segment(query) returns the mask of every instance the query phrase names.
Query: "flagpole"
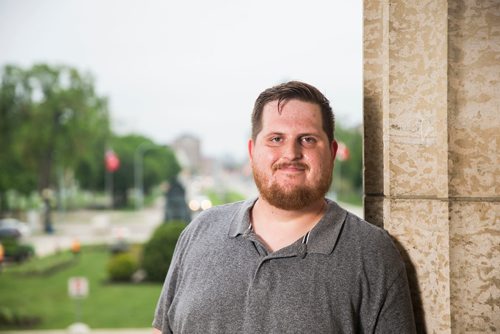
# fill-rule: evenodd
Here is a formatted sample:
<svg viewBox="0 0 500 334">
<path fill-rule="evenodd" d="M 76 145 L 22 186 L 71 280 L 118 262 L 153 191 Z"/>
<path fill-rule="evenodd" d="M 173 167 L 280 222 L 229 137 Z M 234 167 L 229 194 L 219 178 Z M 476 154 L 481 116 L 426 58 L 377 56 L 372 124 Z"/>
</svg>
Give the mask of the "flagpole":
<svg viewBox="0 0 500 334">
<path fill-rule="evenodd" d="M 105 183 L 104 191 L 106 203 L 106 207 L 111 208 L 111 201 L 112 201 L 110 192 L 110 188 L 109 171 L 107 167 L 107 152 L 111 149 L 107 148 L 106 148 L 104 152 L 104 159 Z"/>
<path fill-rule="evenodd" d="M 120 162 L 118 158 L 112 149 L 107 149 L 105 155 L 106 185 L 106 191 L 108 194 L 110 202 L 107 206 L 111 209 L 115 208 L 114 207 L 114 179 L 113 175 L 115 171 L 119 168 Z"/>
<path fill-rule="evenodd" d="M 108 171 L 109 183 L 110 190 L 109 188 L 110 194 L 109 192 L 110 202 L 110 209 L 114 209 L 114 183 L 114 179 L 113 175 L 114 173 L 110 171 Z"/>
</svg>

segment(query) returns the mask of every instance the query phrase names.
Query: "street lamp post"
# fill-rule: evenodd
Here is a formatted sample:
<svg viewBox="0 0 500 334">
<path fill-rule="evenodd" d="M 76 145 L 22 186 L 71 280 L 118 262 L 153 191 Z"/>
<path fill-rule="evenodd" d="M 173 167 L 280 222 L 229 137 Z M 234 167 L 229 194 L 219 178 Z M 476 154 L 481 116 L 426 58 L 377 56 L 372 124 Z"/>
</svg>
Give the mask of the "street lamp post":
<svg viewBox="0 0 500 334">
<path fill-rule="evenodd" d="M 154 145 L 148 142 L 144 142 L 139 144 L 135 151 L 134 158 L 134 172 L 135 194 L 135 202 L 137 210 L 143 207 L 143 164 L 144 153 Z"/>
</svg>

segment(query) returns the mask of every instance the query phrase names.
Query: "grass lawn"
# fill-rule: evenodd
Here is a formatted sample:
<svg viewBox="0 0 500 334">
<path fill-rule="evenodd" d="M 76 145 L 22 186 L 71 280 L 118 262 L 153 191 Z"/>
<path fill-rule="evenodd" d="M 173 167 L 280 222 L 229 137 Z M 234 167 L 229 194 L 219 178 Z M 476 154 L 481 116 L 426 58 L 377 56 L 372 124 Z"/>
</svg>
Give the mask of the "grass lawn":
<svg viewBox="0 0 500 334">
<path fill-rule="evenodd" d="M 107 281 L 106 265 L 110 255 L 106 248 L 102 247 L 83 248 L 77 259 L 73 259 L 71 253 L 63 253 L 43 259 L 34 259 L 25 264 L 18 266 L 13 265 L 6 267 L 0 275 L 0 313 L 15 314 L 38 317 L 41 321 L 32 328 L 37 329 L 55 329 L 66 328 L 76 320 L 76 314 L 77 306 L 76 301 L 68 296 L 68 278 L 76 276 L 82 276 L 87 277 L 89 284 L 89 296 L 81 301 L 81 321 L 87 324 L 92 328 L 135 328 L 150 327 L 155 306 L 161 290 L 161 284 L 143 283 L 136 284 L 128 283 L 111 283 Z M 56 270 L 43 270 L 43 268 L 56 267 Z M 50 266 L 51 261 L 58 266 Z"/>
</svg>

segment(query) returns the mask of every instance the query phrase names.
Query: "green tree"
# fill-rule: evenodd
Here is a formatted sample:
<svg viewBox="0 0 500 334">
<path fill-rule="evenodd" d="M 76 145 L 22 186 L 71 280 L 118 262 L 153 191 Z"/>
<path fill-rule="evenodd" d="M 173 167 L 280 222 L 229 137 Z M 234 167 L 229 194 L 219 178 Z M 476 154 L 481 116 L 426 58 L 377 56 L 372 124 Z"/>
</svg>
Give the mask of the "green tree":
<svg viewBox="0 0 500 334">
<path fill-rule="evenodd" d="M 349 158 L 343 161 L 337 159 L 336 162 L 334 180 L 333 186 L 338 194 L 340 200 L 351 202 L 357 204 L 361 204 L 362 200 L 363 174 L 362 176 L 362 140 L 361 129 L 357 127 L 351 128 L 344 128 L 337 122 L 336 131 L 336 140 L 343 143 L 349 149 Z"/>
<path fill-rule="evenodd" d="M 181 168 L 173 152 L 170 148 L 155 143 L 142 135 L 114 136 L 111 142 L 111 147 L 120 159 L 120 167 L 117 171 L 113 173 L 113 179 L 114 205 L 117 207 L 123 207 L 127 205 L 129 201 L 128 195 L 130 190 L 135 188 L 136 158 L 142 165 L 142 172 L 143 188 L 145 193 L 149 193 L 153 186 L 159 185 L 161 182 L 168 181 L 179 174 Z"/>
<path fill-rule="evenodd" d="M 0 89 L 0 105 L 1 143 L 2 147 L 0 158 L 0 198 L 4 198 L 3 194 L 10 188 L 26 193 L 36 189 L 40 191 L 47 188 L 56 188 L 58 173 L 63 174 L 74 169 L 97 156 L 102 154 L 105 143 L 110 133 L 107 100 L 97 95 L 94 88 L 94 80 L 90 74 L 81 74 L 77 69 L 66 66 L 52 66 L 44 64 L 37 64 L 26 70 L 13 65 L 6 65 L 2 70 L 2 83 Z M 89 178 L 95 178 L 97 174 L 85 174 Z M 5 209 L 4 204 L 0 210 Z"/>
<path fill-rule="evenodd" d="M 23 91 L 24 87 L 23 83 L 25 79 L 24 71 L 14 66 L 5 66 L 2 70 L 0 93 L 0 197 L 0 214 L 7 208 L 6 197 L 6 191 L 9 189 L 15 189 L 23 193 L 29 193 L 36 185 L 36 178 L 34 174 L 28 170 L 23 162 L 22 155 L 17 139 L 19 135 L 19 130 L 27 118 L 30 106 L 30 100 Z"/>
</svg>

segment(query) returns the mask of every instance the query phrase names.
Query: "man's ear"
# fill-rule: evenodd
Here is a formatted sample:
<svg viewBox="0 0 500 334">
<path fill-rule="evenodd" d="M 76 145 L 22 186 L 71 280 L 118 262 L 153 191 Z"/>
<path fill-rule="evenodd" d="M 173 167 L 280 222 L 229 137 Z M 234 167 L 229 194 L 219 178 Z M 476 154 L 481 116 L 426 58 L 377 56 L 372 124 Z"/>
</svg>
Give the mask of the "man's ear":
<svg viewBox="0 0 500 334">
<path fill-rule="evenodd" d="M 335 159 L 337 152 L 338 148 L 338 144 L 334 139 L 331 144 L 330 151 L 331 149 L 331 155 L 334 162 L 335 160 Z"/>
<path fill-rule="evenodd" d="M 253 153 L 254 143 L 252 139 L 249 139 L 248 142 L 248 150 L 250 162 L 252 162 L 253 158 Z"/>
</svg>

